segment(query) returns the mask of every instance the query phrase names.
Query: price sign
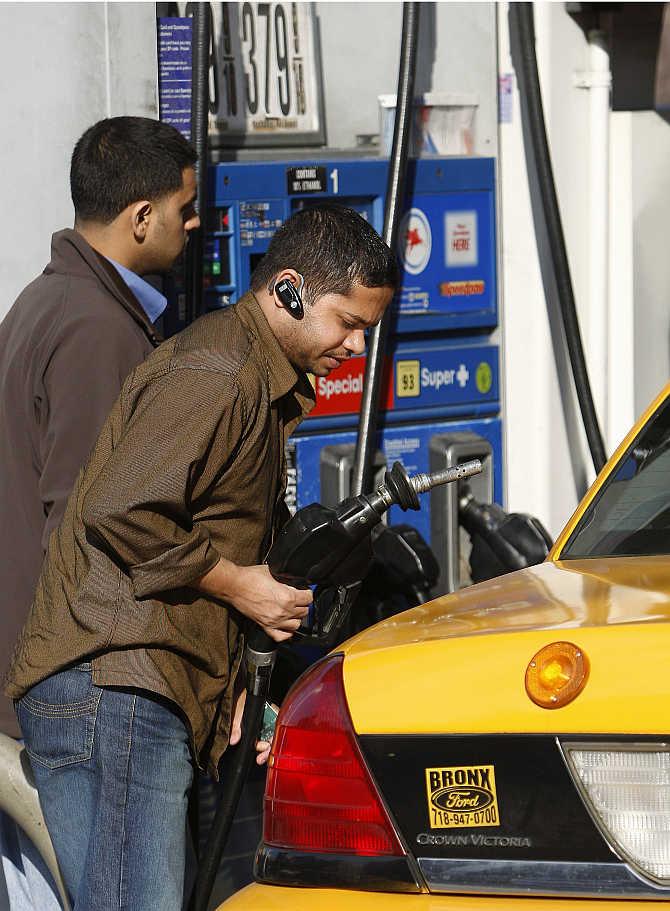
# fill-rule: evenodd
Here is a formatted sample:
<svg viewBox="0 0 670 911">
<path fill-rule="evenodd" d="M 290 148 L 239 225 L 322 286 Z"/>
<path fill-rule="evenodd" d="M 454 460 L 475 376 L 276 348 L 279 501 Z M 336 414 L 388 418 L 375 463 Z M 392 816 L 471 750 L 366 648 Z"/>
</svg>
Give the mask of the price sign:
<svg viewBox="0 0 670 911">
<path fill-rule="evenodd" d="M 314 11 L 312 2 L 225 2 L 212 4 L 214 44 L 212 58 L 213 78 L 209 88 L 213 95 L 210 107 L 210 136 L 213 145 L 240 146 L 323 144 L 324 134 L 320 104 L 320 63 L 317 59 L 314 31 Z"/>
</svg>

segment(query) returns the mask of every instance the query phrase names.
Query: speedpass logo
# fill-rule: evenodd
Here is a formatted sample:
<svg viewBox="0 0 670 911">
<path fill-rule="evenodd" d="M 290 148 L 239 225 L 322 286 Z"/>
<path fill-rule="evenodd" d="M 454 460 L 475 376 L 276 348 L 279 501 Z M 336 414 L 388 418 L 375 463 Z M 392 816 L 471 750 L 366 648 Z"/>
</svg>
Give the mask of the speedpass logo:
<svg viewBox="0 0 670 911">
<path fill-rule="evenodd" d="M 494 770 L 494 765 L 477 766 L 430 768 L 425 770 L 430 824 L 431 828 L 465 828 L 500 825 Z"/>
</svg>

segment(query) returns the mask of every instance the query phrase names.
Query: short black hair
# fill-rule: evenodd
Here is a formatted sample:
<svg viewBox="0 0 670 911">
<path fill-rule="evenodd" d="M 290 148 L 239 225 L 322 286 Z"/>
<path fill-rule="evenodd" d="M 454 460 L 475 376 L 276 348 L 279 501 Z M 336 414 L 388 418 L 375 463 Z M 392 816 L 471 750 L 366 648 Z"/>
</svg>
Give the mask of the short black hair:
<svg viewBox="0 0 670 911">
<path fill-rule="evenodd" d="M 102 120 L 87 129 L 75 145 L 71 161 L 70 182 L 75 215 L 78 220 L 110 223 L 129 205 L 143 199 L 155 201 L 182 188 L 182 173 L 185 168 L 194 165 L 198 156 L 191 144 L 172 126 L 150 118 L 124 116 Z"/>
<path fill-rule="evenodd" d="M 302 209 L 293 214 L 275 233 L 265 254 L 256 267 L 251 278 L 252 291 L 266 287 L 271 288 L 274 278 L 282 269 L 293 268 L 305 278 L 303 298 L 307 304 L 313 304 L 326 293 L 348 294 L 355 283 L 369 288 L 386 287 L 397 289 L 399 282 L 399 271 L 396 257 L 372 226 L 357 212 L 346 207 L 332 204 L 319 204 Z"/>
</svg>

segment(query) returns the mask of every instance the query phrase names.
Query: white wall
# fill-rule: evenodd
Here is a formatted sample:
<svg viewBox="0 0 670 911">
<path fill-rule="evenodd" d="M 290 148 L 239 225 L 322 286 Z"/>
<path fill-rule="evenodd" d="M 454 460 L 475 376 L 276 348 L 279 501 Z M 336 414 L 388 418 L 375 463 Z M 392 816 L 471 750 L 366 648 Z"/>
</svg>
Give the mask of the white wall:
<svg viewBox="0 0 670 911">
<path fill-rule="evenodd" d="M 379 128 L 377 95 L 396 92 L 403 4 L 396 2 L 364 2 L 321 2 L 315 4 L 321 42 L 328 145 L 335 148 L 355 148 L 357 134 L 377 133 Z M 496 62 L 495 49 L 495 9 L 493 3 L 455 3 L 421 3 L 416 82 L 416 92 L 437 91 L 477 94 L 480 102 L 476 122 L 476 153 L 483 155 L 495 154 L 497 142 Z"/>
<path fill-rule="evenodd" d="M 49 259 L 50 234 L 73 223 L 73 213 L 69 195 L 69 161 L 74 143 L 86 128 L 101 118 L 120 114 L 157 115 L 155 3 L 0 3 L 0 33 L 3 38 L 3 79 L 0 83 L 0 107 L 3 112 L 3 128 L 0 137 L 0 164 L 3 175 L 3 217 L 0 223 L 0 318 L 4 316 L 23 286 L 40 272 Z"/>
<path fill-rule="evenodd" d="M 610 315 L 608 338 L 609 395 L 607 406 L 608 452 L 612 452 L 627 432 L 638 411 L 635 405 L 634 329 L 635 317 L 634 272 L 634 243 L 632 147 L 632 123 L 634 115 L 630 112 L 614 112 L 610 118 L 610 274 L 609 291 Z"/>
<path fill-rule="evenodd" d="M 538 63 L 556 184 L 587 360 L 598 334 L 606 335 L 608 355 L 605 402 L 600 416 L 607 450 L 610 454 L 635 418 L 667 380 L 670 370 L 670 258 L 667 254 L 668 212 L 670 205 L 670 126 L 653 112 L 610 114 L 610 219 L 609 324 L 594 324 L 589 308 L 589 202 L 588 149 L 589 137 L 588 92 L 576 86 L 576 75 L 589 69 L 587 40 L 565 10 L 565 4 L 536 2 L 534 6 Z M 563 360 L 557 366 L 534 232 L 520 122 L 519 99 L 515 93 L 513 123 L 500 125 L 504 318 L 506 428 L 507 434 L 507 506 L 536 513 L 555 534 L 570 515 L 594 473 L 581 430 L 576 439 L 570 428 L 581 419 Z M 506 4 L 499 4 L 499 64 L 501 72 L 512 72 Z"/>
<path fill-rule="evenodd" d="M 507 508 L 536 514 L 554 536 L 570 515 L 584 487 L 589 464 L 582 454 L 582 440 L 571 441 L 568 430 L 578 412 L 569 382 L 559 382 L 567 367 L 564 362 L 557 366 L 535 232 L 522 135 L 518 87 L 515 80 L 512 121 L 500 125 L 500 182 L 501 202 L 504 374 L 506 431 L 506 473 Z M 583 301 L 587 286 L 585 195 L 587 122 L 584 93 L 572 87 L 572 71 L 582 67 L 582 34 L 564 12 L 563 4 L 535 3 L 536 46 L 549 143 L 577 301 Z M 499 65 L 502 74 L 514 73 L 510 54 L 507 4 L 499 5 Z"/>
<path fill-rule="evenodd" d="M 654 112 L 636 112 L 631 115 L 633 262 L 635 313 L 634 327 L 635 409 L 638 414 L 660 390 L 661 386 L 670 379 L 670 125 Z"/>
</svg>

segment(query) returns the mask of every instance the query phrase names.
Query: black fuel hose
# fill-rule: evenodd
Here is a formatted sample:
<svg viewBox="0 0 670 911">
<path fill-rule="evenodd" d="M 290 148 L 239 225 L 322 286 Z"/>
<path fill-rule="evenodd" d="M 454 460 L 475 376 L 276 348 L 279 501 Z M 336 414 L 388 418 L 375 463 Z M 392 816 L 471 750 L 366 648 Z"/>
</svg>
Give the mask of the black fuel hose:
<svg viewBox="0 0 670 911">
<path fill-rule="evenodd" d="M 222 855 L 226 845 L 239 803 L 243 788 L 254 762 L 256 754 L 255 746 L 261 726 L 267 693 L 261 692 L 252 693 L 248 690 L 243 714 L 241 740 L 235 748 L 235 759 L 227 764 L 226 775 L 209 836 L 199 867 L 192 902 L 189 906 L 190 911 L 207 911 Z"/>
<path fill-rule="evenodd" d="M 402 38 L 395 121 L 386 192 L 383 238 L 393 252 L 397 250 L 397 240 L 400 211 L 404 201 L 406 176 L 413 102 L 419 25 L 419 2 L 404 2 L 403 8 Z M 392 313 L 389 307 L 379 324 L 370 333 L 354 464 L 351 495 L 357 496 L 372 488 L 373 457 L 376 446 L 377 418 L 386 344 Z"/>
<path fill-rule="evenodd" d="M 211 10 L 209 2 L 188 3 L 187 12 L 192 12 L 193 20 L 192 59 L 191 141 L 199 157 L 195 165 L 197 192 L 197 208 L 201 221 L 200 227 L 190 232 L 186 250 L 186 323 L 190 323 L 204 312 L 203 293 L 203 269 L 206 226 L 206 214 L 208 151 L 209 74 L 211 31 Z"/>
<path fill-rule="evenodd" d="M 252 624 L 247 640 L 244 659 L 247 666 L 247 688 L 245 705 L 241 724 L 242 728 L 241 740 L 235 748 L 234 758 L 227 764 L 223 784 L 216 811 L 199 866 L 189 911 L 207 911 L 223 852 L 225 848 L 246 781 L 252 767 L 256 753 L 255 746 L 260 731 L 265 704 L 268 697 L 271 677 L 277 645 L 260 626 Z"/>
<path fill-rule="evenodd" d="M 536 169 L 559 303 L 562 322 L 583 423 L 594 467 L 597 474 L 608 460 L 593 400 L 583 348 L 555 185 L 547 137 L 535 49 L 533 4 L 529 2 L 512 2 L 509 6 L 509 18 L 512 52 L 519 84 L 522 112 L 527 125 L 533 163 Z"/>
</svg>

